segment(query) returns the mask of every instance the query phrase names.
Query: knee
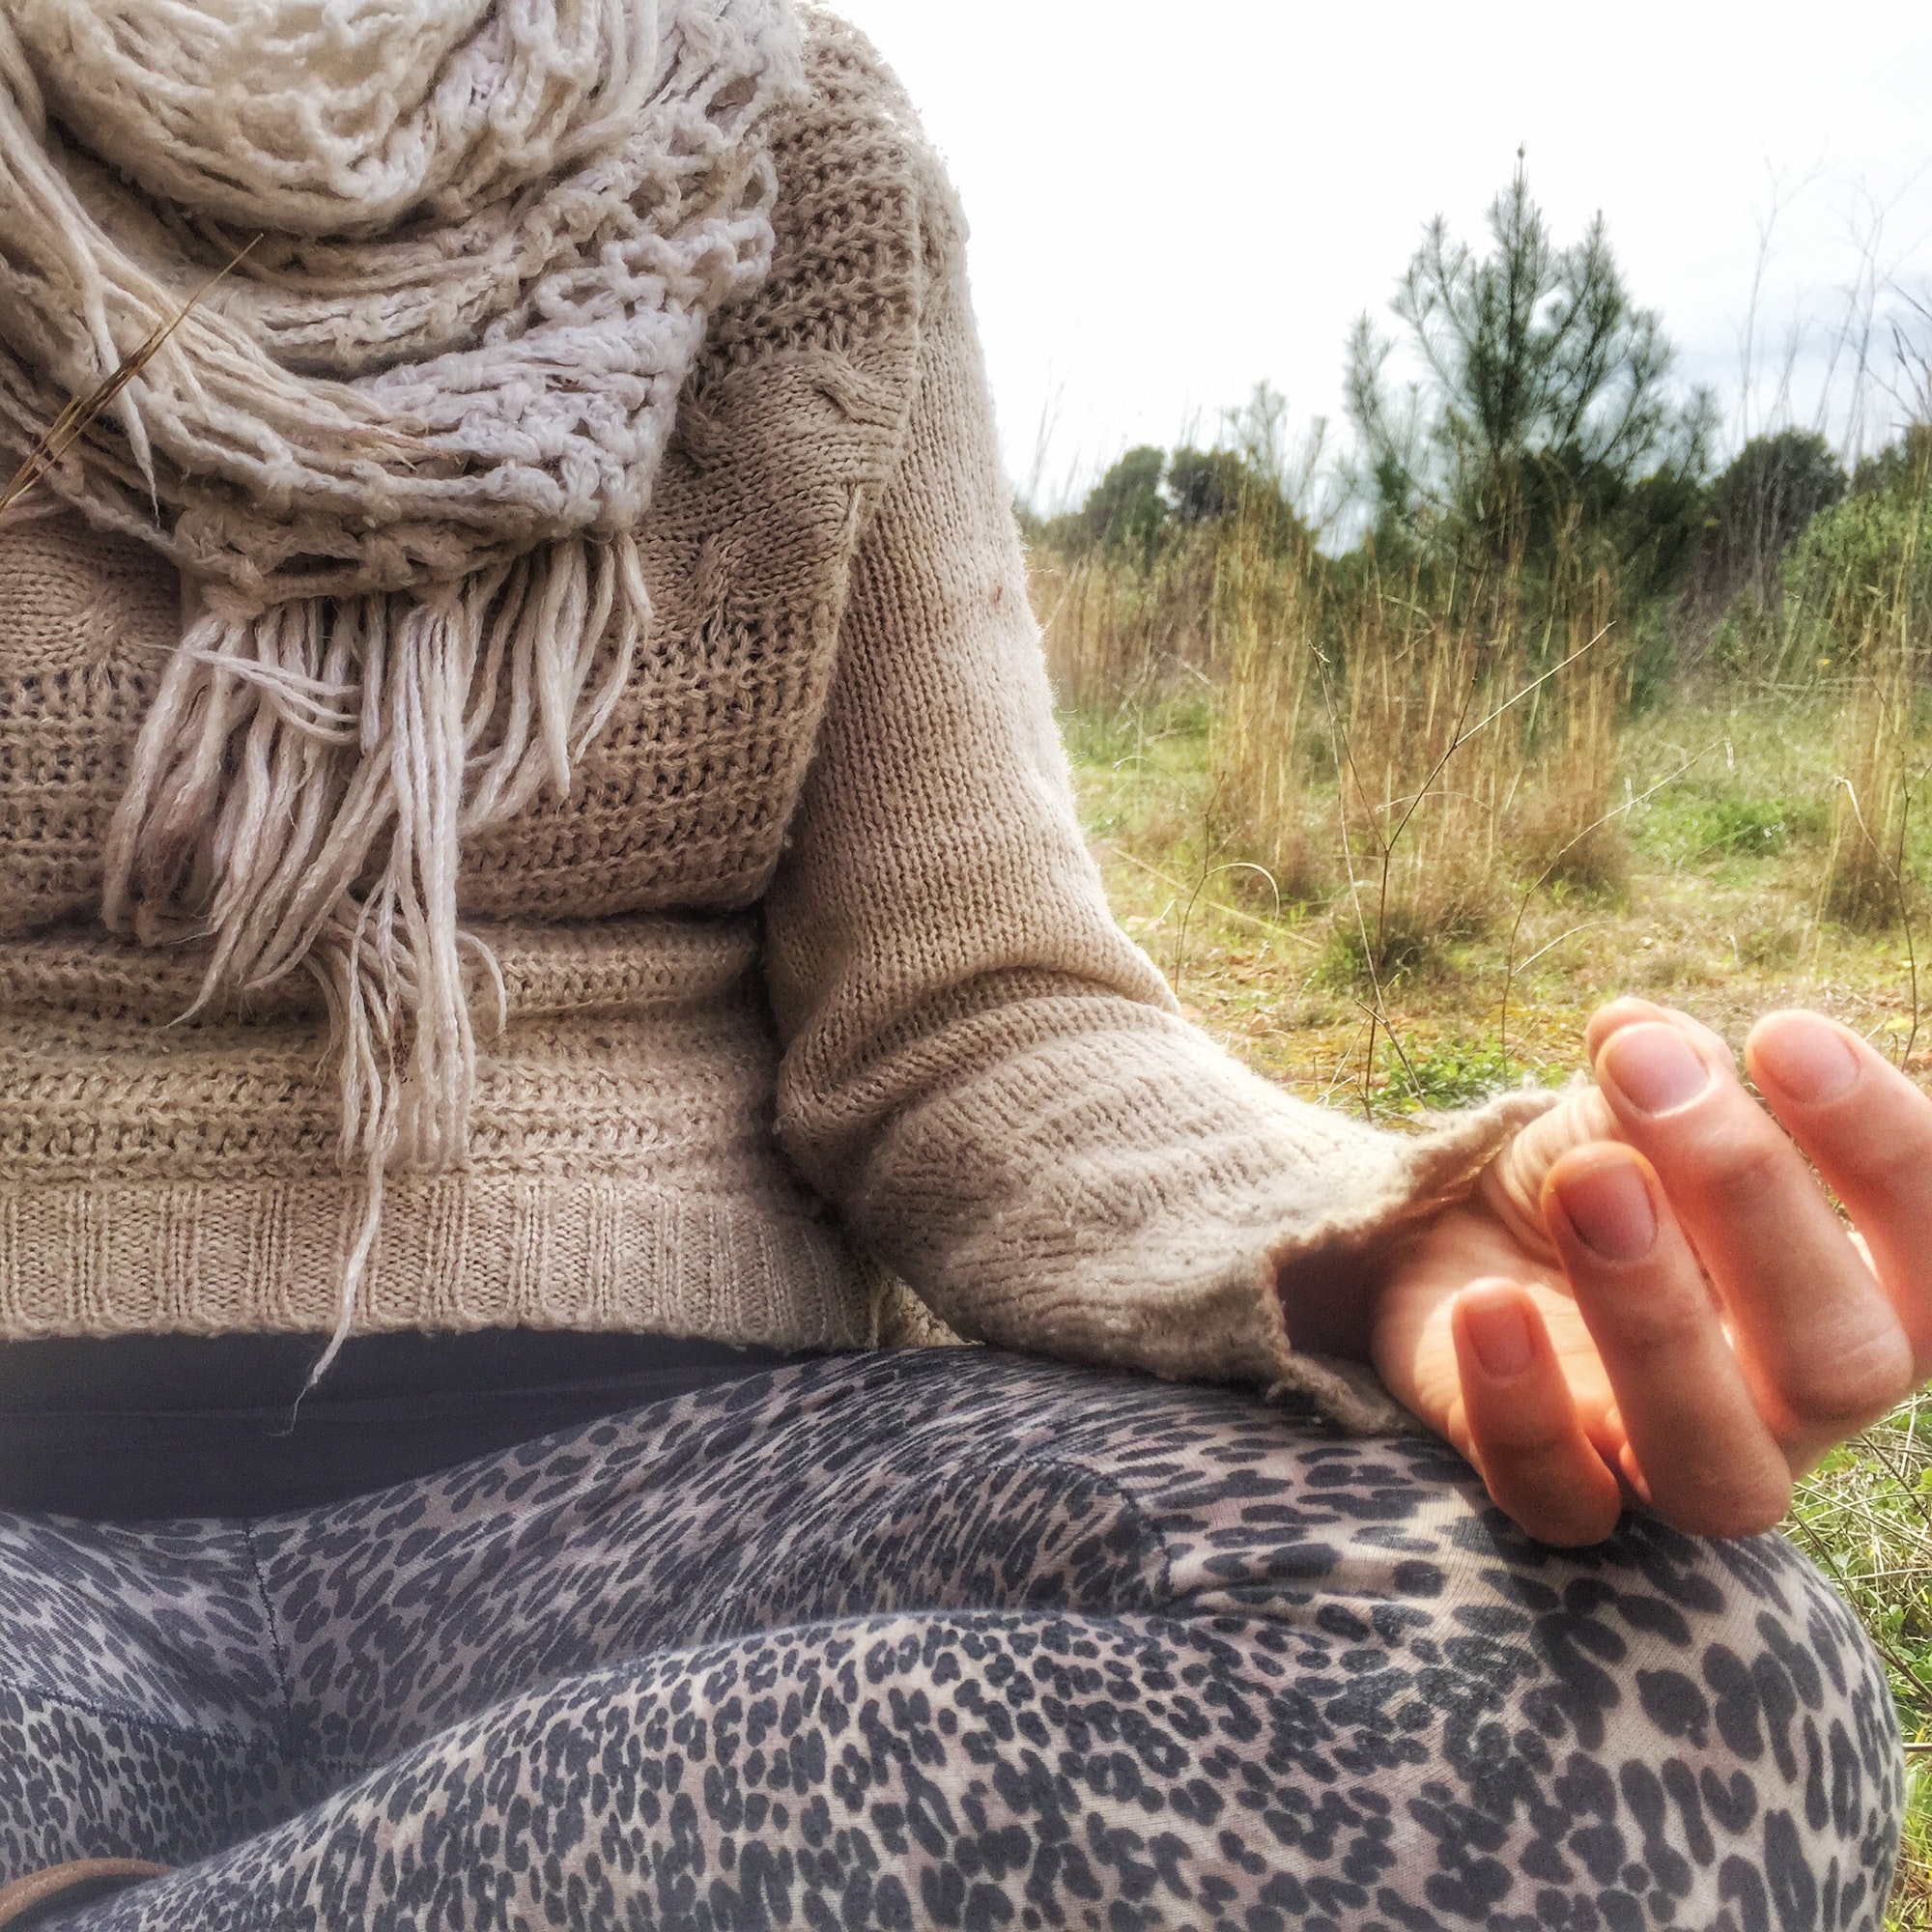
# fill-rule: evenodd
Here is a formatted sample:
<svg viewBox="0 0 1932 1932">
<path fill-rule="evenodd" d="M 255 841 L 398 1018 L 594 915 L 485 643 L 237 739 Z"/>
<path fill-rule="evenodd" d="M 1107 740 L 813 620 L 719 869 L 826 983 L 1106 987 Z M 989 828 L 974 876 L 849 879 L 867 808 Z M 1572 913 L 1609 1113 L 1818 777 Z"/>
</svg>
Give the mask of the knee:
<svg viewBox="0 0 1932 1932">
<path fill-rule="evenodd" d="M 1540 1674 L 1522 1701 L 1551 1755 L 1549 1841 L 1597 1884 L 1611 1884 L 1619 1855 L 1630 1863 L 1625 1889 L 1652 1909 L 1673 1901 L 1679 1921 L 1736 1925 L 1739 1932 L 1795 1925 L 1879 1926 L 1896 1860 L 1904 1766 L 1885 1669 L 1857 1619 L 1811 1565 L 1775 1535 L 1719 1543 L 1689 1538 L 1647 1519 L 1630 1518 L 1602 1552 L 1601 1567 L 1543 1582 L 1519 1574 L 1517 1586 L 1532 1612 Z"/>
<path fill-rule="evenodd" d="M 1269 1797 L 1256 1811 L 1286 1872 L 1304 1871 L 1323 1806 L 1359 1812 L 1352 1885 L 1355 1909 L 1419 1928 L 1470 1918 L 1567 1932 L 1627 1932 L 1669 1922 L 1760 1932 L 1800 1926 L 1879 1927 L 1896 1857 L 1903 1765 L 1885 1672 L 1856 1619 L 1814 1570 L 1776 1536 L 1709 1544 L 1634 1517 L 1597 1550 L 1559 1552 L 1527 1542 L 1473 1496 L 1438 1511 L 1433 1536 L 1393 1535 L 1371 1563 L 1359 1538 L 1299 1608 L 1247 1624 L 1241 1678 L 1267 1690 L 1272 1739 L 1256 1741 Z"/>
</svg>

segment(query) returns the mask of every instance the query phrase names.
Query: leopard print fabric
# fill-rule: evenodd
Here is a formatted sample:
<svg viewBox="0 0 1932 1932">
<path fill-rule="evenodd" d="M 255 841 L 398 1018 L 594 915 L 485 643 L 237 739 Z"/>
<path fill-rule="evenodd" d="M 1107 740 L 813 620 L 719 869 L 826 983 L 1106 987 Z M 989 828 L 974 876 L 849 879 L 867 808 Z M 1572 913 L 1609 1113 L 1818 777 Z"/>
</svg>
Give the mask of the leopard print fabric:
<svg viewBox="0 0 1932 1932">
<path fill-rule="evenodd" d="M 1850 1614 L 1780 1540 L 1700 1543 L 1635 1516 L 1600 1548 L 1562 1553 L 1525 1541 L 1446 1449 L 1419 1438 L 1354 1439 L 1249 1397 L 952 1349 L 823 1358 L 627 1413 L 345 1505 L 263 1520 L 115 1527 L 0 1516 L 0 1877 L 82 1856 L 142 1856 L 178 1870 L 72 1916 L 85 1932 L 532 1928 L 1091 1928 L 1094 1931 L 1627 1932 L 1655 1927 L 1786 1932 L 1878 1926 L 1896 1850 L 1902 1758 L 1883 1673 Z"/>
</svg>

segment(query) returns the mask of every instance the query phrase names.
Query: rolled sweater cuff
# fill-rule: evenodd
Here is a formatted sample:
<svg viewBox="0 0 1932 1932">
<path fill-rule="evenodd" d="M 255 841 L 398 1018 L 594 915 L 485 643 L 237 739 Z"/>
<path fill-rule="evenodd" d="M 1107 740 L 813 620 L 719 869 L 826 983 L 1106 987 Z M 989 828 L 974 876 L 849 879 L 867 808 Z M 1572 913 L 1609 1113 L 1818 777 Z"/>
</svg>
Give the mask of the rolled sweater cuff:
<svg viewBox="0 0 1932 1932">
<path fill-rule="evenodd" d="M 1346 1430 L 1375 1434 L 1408 1426 L 1371 1368 L 1295 1350 L 1276 1285 L 1284 1265 L 1335 1257 L 1339 1289 L 1351 1262 L 1467 1193 L 1494 1151 L 1559 1096 L 1528 1088 L 1405 1134 L 1378 1130 L 1333 1109 L 1297 1101 L 1247 1071 L 1177 1017 L 1140 1008 L 1115 1025 L 1040 1038 L 915 1106 L 886 1132 L 849 1207 L 867 1240 L 953 1329 L 988 1343 L 1187 1379 L 1244 1383 L 1272 1393 L 1301 1391 Z"/>
<path fill-rule="evenodd" d="M 1264 1326 L 1265 1357 L 1278 1373 L 1266 1387 L 1269 1398 L 1298 1392 L 1352 1435 L 1421 1433 L 1425 1426 L 1391 1396 L 1372 1365 L 1293 1347 L 1277 1284 L 1285 1271 L 1323 1256 L 1336 1258 L 1383 1247 L 1422 1221 L 1470 1193 L 1489 1163 L 1528 1124 L 1561 1102 L 1561 1094 L 1526 1086 L 1469 1110 L 1427 1117 L 1413 1135 L 1391 1136 L 1383 1185 L 1373 1195 L 1312 1224 L 1296 1219 L 1281 1229 L 1262 1253 L 1256 1271 L 1256 1295 Z"/>
</svg>

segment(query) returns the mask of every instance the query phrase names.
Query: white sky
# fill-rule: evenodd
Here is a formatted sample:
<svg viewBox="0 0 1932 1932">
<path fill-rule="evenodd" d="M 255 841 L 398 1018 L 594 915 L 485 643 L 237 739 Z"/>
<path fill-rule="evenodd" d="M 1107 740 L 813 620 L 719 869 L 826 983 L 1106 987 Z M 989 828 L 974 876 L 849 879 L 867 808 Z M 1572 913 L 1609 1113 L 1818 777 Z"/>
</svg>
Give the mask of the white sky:
<svg viewBox="0 0 1932 1932">
<path fill-rule="evenodd" d="M 1741 344 L 1764 224 L 1777 207 L 1759 313 L 1758 397 L 1749 427 L 1764 427 L 1795 330 L 1802 339 L 1787 414 L 1808 425 L 1818 408 L 1825 354 L 1868 254 L 1880 268 L 1882 315 L 1932 291 L 1932 9 L 1925 1 L 1635 0 L 1591 8 L 1517 0 L 1307 6 L 1263 0 L 834 0 L 899 70 L 954 175 L 973 223 L 972 270 L 1009 469 L 1025 484 L 1043 419 L 1051 425 L 1043 496 L 1062 496 L 1134 440 L 1171 444 L 1191 428 L 1210 441 L 1221 412 L 1265 377 L 1287 395 L 1294 417 L 1338 416 L 1346 330 L 1364 307 L 1379 316 L 1429 218 L 1439 211 L 1471 241 L 1524 142 L 1532 188 L 1563 243 L 1601 207 L 1634 298 L 1662 311 L 1687 378 L 1718 385 L 1733 442 L 1740 433 Z M 1849 383 L 1829 389 L 1827 431 L 1856 434 Z M 1870 391 L 1864 440 L 1882 440 L 1896 408 Z"/>
</svg>

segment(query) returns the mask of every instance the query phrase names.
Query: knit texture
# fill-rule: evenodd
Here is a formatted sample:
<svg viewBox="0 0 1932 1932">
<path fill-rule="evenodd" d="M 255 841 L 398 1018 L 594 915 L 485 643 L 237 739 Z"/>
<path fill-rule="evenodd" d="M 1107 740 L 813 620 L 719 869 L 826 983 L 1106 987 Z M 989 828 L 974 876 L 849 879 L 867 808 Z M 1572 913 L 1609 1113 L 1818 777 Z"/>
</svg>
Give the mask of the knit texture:
<svg viewBox="0 0 1932 1932">
<path fill-rule="evenodd" d="M 391 1168 L 440 1172 L 461 1164 L 476 1073 L 463 956 L 492 962 L 457 919 L 461 838 L 514 815 L 540 787 L 567 794 L 574 761 L 607 721 L 651 611 L 635 547 L 680 390 L 714 307 L 763 279 L 773 244 L 765 123 L 797 83 L 796 25 L 782 0 L 540 0 L 453 9 L 424 0 L 233 0 L 203 10 L 26 0 L 0 22 L 0 250 L 13 310 L 0 331 L 0 426 L 51 437 L 66 394 L 86 394 L 141 343 L 146 362 L 62 451 L 48 484 L 99 525 L 132 529 L 195 573 L 197 593 L 143 727 L 106 846 L 105 923 L 149 945 L 210 934 L 198 1006 L 308 971 L 325 989 L 340 1089 L 341 1151 L 368 1179 L 361 1229 L 341 1269 L 336 1343 L 347 1333 Z M 606 635 L 618 641 L 599 679 L 590 672 Z"/>
<path fill-rule="evenodd" d="M 355 1308 L 360 1326 L 636 1328 L 781 1346 L 867 1345 L 945 1322 L 966 1337 L 1172 1375 L 1307 1387 L 1357 1428 L 1391 1419 L 1370 1377 L 1294 1353 L 1273 1286 L 1285 1260 L 1384 1240 L 1460 1193 L 1544 1095 L 1516 1095 L 1420 1136 L 1392 1136 L 1281 1094 L 1183 1021 L 1157 972 L 1112 922 L 1071 807 L 971 318 L 957 207 L 897 88 L 855 34 L 816 15 L 807 30 L 805 95 L 774 123 L 773 271 L 719 309 L 683 390 L 636 550 L 653 621 L 629 643 L 593 597 L 571 609 L 570 645 L 614 686 L 603 729 L 579 752 L 567 795 L 540 788 L 465 835 L 455 898 L 482 947 L 464 969 L 478 1055 L 463 1153 L 440 1171 L 396 1172 Z M 362 1222 L 367 1177 L 340 1170 L 325 1003 L 299 976 L 181 1022 L 206 973 L 206 942 L 149 952 L 100 926 L 109 828 L 182 625 L 176 563 L 127 532 L 61 513 L 9 524 L 0 544 L 0 1336 L 330 1327 L 342 1259 Z"/>
</svg>

